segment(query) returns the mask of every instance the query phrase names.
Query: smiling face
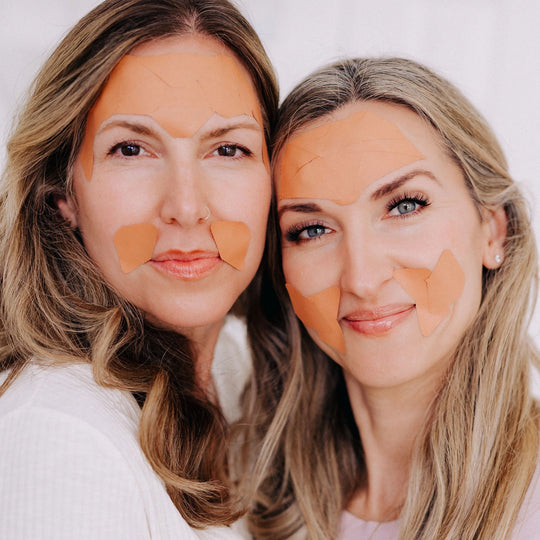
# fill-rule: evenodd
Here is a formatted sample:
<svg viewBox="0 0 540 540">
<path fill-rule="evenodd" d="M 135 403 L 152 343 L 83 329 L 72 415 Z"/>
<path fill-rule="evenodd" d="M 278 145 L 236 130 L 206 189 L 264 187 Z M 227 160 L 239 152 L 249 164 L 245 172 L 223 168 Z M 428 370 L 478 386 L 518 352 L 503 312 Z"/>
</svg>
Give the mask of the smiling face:
<svg viewBox="0 0 540 540">
<path fill-rule="evenodd" d="M 192 35 L 164 39 L 141 45 L 118 64 L 88 118 L 86 135 L 74 169 L 73 196 L 59 202 L 60 211 L 80 232 L 86 249 L 107 280 L 122 296 L 145 312 L 148 318 L 168 327 L 182 330 L 219 323 L 254 275 L 262 256 L 270 195 L 270 185 L 263 128 L 257 96 L 247 72 L 225 47 L 211 38 Z M 214 83 L 217 75 L 220 81 L 219 87 Z"/>
<path fill-rule="evenodd" d="M 309 324 L 300 313 L 314 340 L 356 380 L 368 386 L 393 386 L 424 377 L 439 377 L 446 370 L 454 348 L 474 318 L 480 304 L 483 265 L 493 267 L 495 251 L 501 247 L 503 228 L 487 210 L 483 219 L 468 191 L 461 170 L 447 154 L 436 132 L 414 113 L 403 106 L 379 102 L 357 102 L 343 107 L 334 113 L 308 125 L 285 144 L 276 165 L 276 188 L 280 195 L 278 205 L 282 235 L 284 274 L 297 312 L 308 309 L 311 317 Z M 336 309 L 339 328 L 328 340 L 328 324 L 316 316 L 316 311 L 328 313 Z M 340 294 L 334 297 L 336 306 L 321 302 L 311 310 L 325 291 L 338 289 Z M 289 144 L 296 142 L 301 152 L 291 152 Z M 302 189 L 298 188 L 298 175 L 302 176 Z M 342 335 L 342 347 L 339 342 L 339 329 Z"/>
</svg>

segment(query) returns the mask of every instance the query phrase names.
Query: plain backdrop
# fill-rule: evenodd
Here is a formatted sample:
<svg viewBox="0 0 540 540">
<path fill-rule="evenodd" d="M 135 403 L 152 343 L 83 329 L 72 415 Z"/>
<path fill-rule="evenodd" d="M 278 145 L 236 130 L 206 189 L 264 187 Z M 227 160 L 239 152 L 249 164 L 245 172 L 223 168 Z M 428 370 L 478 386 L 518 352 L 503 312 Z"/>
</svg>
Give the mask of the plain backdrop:
<svg viewBox="0 0 540 540">
<path fill-rule="evenodd" d="M 409 57 L 424 63 L 452 81 L 468 96 L 490 122 L 505 149 L 512 174 L 528 195 L 536 232 L 540 239 L 540 217 L 536 207 L 540 199 L 540 135 L 540 2 L 535 0 L 344 0 L 237 0 L 237 4 L 257 30 L 278 73 L 282 96 L 313 69 L 344 56 L 392 55 Z M 2 17 L 0 39 L 0 115 L 0 166 L 5 160 L 4 145 L 12 120 L 35 73 L 59 40 L 78 19 L 99 2 L 90 0 L 0 0 Z M 540 309 L 536 310 L 530 332 L 540 345 Z"/>
</svg>

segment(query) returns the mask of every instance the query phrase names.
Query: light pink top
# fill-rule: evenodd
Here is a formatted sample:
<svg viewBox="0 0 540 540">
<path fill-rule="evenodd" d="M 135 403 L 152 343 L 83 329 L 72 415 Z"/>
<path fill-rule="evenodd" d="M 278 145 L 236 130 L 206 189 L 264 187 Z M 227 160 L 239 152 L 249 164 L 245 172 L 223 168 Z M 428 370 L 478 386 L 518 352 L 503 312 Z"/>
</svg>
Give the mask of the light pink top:
<svg viewBox="0 0 540 540">
<path fill-rule="evenodd" d="M 396 540 L 399 535 L 399 520 L 382 523 L 361 520 L 345 510 L 342 515 L 341 524 L 341 529 L 337 540 Z M 537 469 L 530 485 L 522 507 L 518 516 L 511 540 L 529 540 L 540 538 L 540 465 L 537 465 Z"/>
<path fill-rule="evenodd" d="M 395 540 L 399 534 L 399 521 L 394 521 L 381 523 L 372 521 L 365 521 L 344 510 L 342 515 L 341 524 L 341 530 L 338 539 L 343 540 Z"/>
</svg>

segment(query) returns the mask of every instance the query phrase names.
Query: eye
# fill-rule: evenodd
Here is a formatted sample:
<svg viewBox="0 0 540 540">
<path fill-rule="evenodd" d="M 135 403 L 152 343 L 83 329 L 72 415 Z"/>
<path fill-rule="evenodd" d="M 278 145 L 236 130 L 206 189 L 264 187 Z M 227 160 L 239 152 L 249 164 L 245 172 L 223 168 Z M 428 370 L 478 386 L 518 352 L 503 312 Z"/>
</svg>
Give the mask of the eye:
<svg viewBox="0 0 540 540">
<path fill-rule="evenodd" d="M 139 155 L 141 150 L 140 146 L 133 144 L 128 144 L 121 147 L 120 150 L 122 154 L 123 155 L 127 157 L 131 156 L 135 156 Z"/>
<path fill-rule="evenodd" d="M 250 156 L 251 152 L 246 148 L 236 144 L 222 144 L 216 149 L 214 153 L 221 157 L 239 158 L 243 156 Z"/>
<path fill-rule="evenodd" d="M 124 157 L 135 157 L 141 155 L 142 151 L 142 147 L 139 145 L 132 142 L 121 142 L 116 144 L 109 150 L 108 154 L 113 155 L 118 153 Z"/>
<path fill-rule="evenodd" d="M 310 226 L 306 228 L 301 232 L 299 236 L 302 237 L 311 239 L 312 238 L 316 238 L 321 236 L 327 232 L 327 230 L 325 227 L 318 225 L 313 225 L 315 226 Z"/>
<path fill-rule="evenodd" d="M 308 225 L 302 224 L 291 227 L 285 234 L 286 238 L 289 242 L 298 243 L 304 242 L 317 239 L 331 232 L 331 229 L 328 228 L 321 224 L 312 224 Z"/>
<path fill-rule="evenodd" d="M 431 204 L 423 194 L 416 194 L 414 195 L 402 195 L 391 200 L 387 205 L 387 211 L 389 216 L 400 217 L 407 217 L 408 215 L 415 214 Z"/>
<path fill-rule="evenodd" d="M 416 201 L 412 200 L 405 200 L 400 203 L 395 208 L 399 214 L 406 214 L 412 212 L 417 209 L 418 204 Z"/>
</svg>

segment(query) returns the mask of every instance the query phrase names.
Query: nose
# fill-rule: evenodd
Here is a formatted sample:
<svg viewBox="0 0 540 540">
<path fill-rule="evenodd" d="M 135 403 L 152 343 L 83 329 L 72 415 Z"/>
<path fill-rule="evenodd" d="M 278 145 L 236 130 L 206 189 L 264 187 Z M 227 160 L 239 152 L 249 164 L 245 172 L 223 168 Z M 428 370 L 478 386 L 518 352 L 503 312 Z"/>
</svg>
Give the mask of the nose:
<svg viewBox="0 0 540 540">
<path fill-rule="evenodd" d="M 342 294 L 349 293 L 366 300 L 376 298 L 382 285 L 392 278 L 393 269 L 391 261 L 391 256 L 379 237 L 366 231 L 360 233 L 358 228 L 354 234 L 346 234 L 343 239 L 342 262 L 342 269 L 340 283 Z"/>
<path fill-rule="evenodd" d="M 210 211 L 206 200 L 204 175 L 196 159 L 189 156 L 183 156 L 182 159 L 171 159 L 166 171 L 167 179 L 163 184 L 161 211 L 161 220 L 168 224 L 176 223 L 185 228 L 190 228 L 207 221 L 210 216 Z"/>
</svg>

